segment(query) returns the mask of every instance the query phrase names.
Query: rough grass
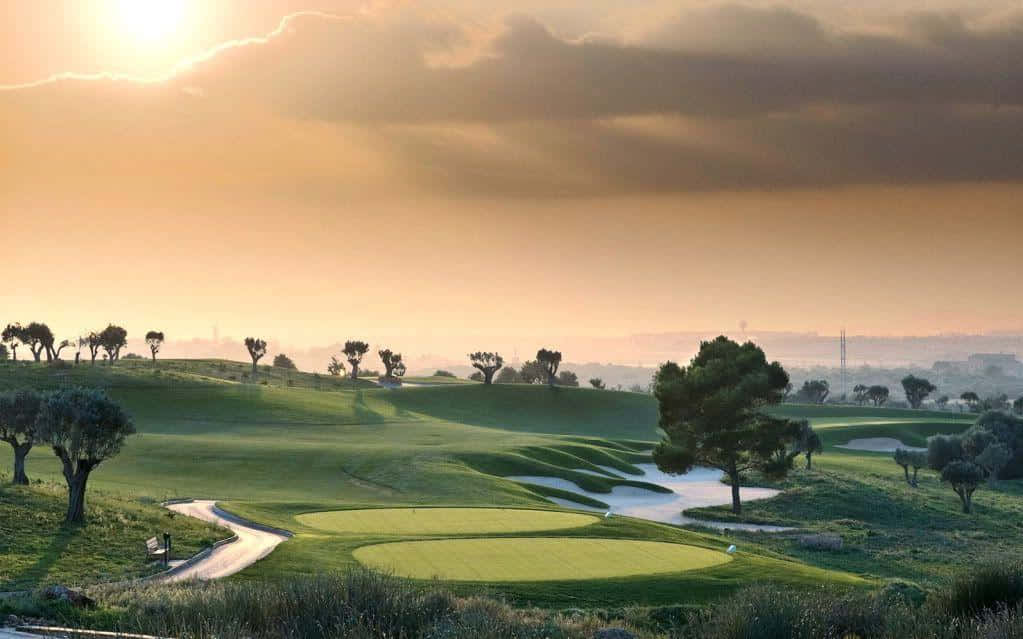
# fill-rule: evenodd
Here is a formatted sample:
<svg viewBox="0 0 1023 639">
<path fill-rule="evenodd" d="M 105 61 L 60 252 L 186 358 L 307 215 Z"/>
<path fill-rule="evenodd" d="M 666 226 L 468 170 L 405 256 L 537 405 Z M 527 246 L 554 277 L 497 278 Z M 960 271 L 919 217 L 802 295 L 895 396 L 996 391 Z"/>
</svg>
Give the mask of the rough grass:
<svg viewBox="0 0 1023 639">
<path fill-rule="evenodd" d="M 140 577 L 164 570 L 160 564 L 147 558 L 143 542 L 148 538 L 170 532 L 175 558 L 187 558 L 215 541 L 231 536 L 228 531 L 185 517 L 169 517 L 168 512 L 154 504 L 142 504 L 92 492 L 88 495 L 87 512 L 88 520 L 86 526 L 69 526 L 62 523 L 67 501 L 63 487 L 56 485 L 34 485 L 30 487 L 15 487 L 4 484 L 0 488 L 0 592 L 24 590 L 55 584 L 75 586 Z"/>
<path fill-rule="evenodd" d="M 352 534 L 420 535 L 469 534 L 546 531 L 590 525 L 598 520 L 595 516 L 576 513 L 536 510 L 488 508 L 381 508 L 306 513 L 296 516 L 297 521 L 313 528 L 330 532 Z"/>
</svg>

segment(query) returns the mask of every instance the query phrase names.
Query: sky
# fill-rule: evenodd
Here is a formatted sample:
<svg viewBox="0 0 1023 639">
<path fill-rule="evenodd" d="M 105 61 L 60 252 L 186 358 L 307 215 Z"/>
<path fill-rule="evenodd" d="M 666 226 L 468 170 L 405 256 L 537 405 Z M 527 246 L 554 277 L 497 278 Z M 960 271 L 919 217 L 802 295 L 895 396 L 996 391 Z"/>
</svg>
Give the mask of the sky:
<svg viewBox="0 0 1023 639">
<path fill-rule="evenodd" d="M 780 330 L 902 335 L 1023 329 L 1023 297 L 1018 294 L 1023 168 L 1023 11 L 1017 1 L 799 0 L 752 2 L 629 0 L 469 1 L 183 0 L 26 0 L 3 3 L 0 15 L 0 228 L 6 241 L 0 322 L 40 320 L 71 336 L 117 321 L 134 334 L 157 328 L 174 337 L 253 334 L 304 347 L 362 336 L 444 336 L 477 350 L 488 335 L 618 335 L 695 330 Z"/>
</svg>

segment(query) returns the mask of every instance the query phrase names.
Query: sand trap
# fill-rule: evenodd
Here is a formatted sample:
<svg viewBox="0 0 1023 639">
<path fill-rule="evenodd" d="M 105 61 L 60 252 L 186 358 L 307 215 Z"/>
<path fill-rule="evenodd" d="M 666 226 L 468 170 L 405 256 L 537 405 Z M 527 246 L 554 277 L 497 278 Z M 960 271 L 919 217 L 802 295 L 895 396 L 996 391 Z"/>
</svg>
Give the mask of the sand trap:
<svg viewBox="0 0 1023 639">
<path fill-rule="evenodd" d="M 472 538 L 401 542 L 362 546 L 352 554 L 360 563 L 376 570 L 408 578 L 496 582 L 604 579 L 608 578 L 671 573 L 700 569 L 726 563 L 732 558 L 721 552 L 692 546 L 658 542 L 611 539 L 575 538 Z"/>
<path fill-rule="evenodd" d="M 870 438 L 854 439 L 843 445 L 837 445 L 836 448 L 840 448 L 860 451 L 884 453 L 893 453 L 896 449 L 901 448 L 910 451 L 926 451 L 926 448 L 914 447 L 904 445 L 900 440 L 893 438 L 877 437 L 879 438 Z"/>
<path fill-rule="evenodd" d="M 266 556 L 279 544 L 288 539 L 288 536 L 254 527 L 244 520 L 218 509 L 214 500 L 196 500 L 191 502 L 170 504 L 165 506 L 172 511 L 219 525 L 232 530 L 237 536 L 236 541 L 215 547 L 208 556 L 169 575 L 165 578 L 170 581 L 177 581 L 191 579 L 214 579 L 229 576 L 240 571 Z"/>
<path fill-rule="evenodd" d="M 320 512 L 300 514 L 296 518 L 300 523 L 322 530 L 338 533 L 405 535 L 475 534 L 542 531 L 575 528 L 598 522 L 598 517 L 576 513 L 520 509 L 484 508 L 439 508 L 383 508 Z"/>
<path fill-rule="evenodd" d="M 682 511 L 692 508 L 731 504 L 731 488 L 719 481 L 722 473 L 716 469 L 696 468 L 686 475 L 674 476 L 661 472 L 654 463 L 637 465 L 644 473 L 641 477 L 631 476 L 627 477 L 668 488 L 672 493 L 659 493 L 632 486 L 615 486 L 609 494 L 586 491 L 573 482 L 560 478 L 537 476 L 512 476 L 506 478 L 519 482 L 535 484 L 567 491 L 592 498 L 608 504 L 612 513 L 677 525 L 696 524 L 713 528 L 751 531 L 776 532 L 791 530 L 787 527 L 699 520 L 683 516 Z M 780 491 L 765 488 L 743 487 L 740 494 L 744 502 L 776 496 Z M 567 507 L 598 512 L 602 510 L 557 497 L 547 497 L 549 501 Z"/>
</svg>

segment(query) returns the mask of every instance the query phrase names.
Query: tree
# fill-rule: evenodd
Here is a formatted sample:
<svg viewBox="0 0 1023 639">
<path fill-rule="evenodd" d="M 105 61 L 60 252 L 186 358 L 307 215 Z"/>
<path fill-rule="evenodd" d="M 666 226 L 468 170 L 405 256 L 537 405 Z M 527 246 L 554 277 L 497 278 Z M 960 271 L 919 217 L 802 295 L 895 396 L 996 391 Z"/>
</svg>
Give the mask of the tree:
<svg viewBox="0 0 1023 639">
<path fill-rule="evenodd" d="M 156 362 L 156 356 L 165 340 L 164 332 L 158 331 L 151 331 L 146 332 L 145 340 L 151 351 L 152 361 Z"/>
<path fill-rule="evenodd" d="M 91 472 L 103 462 L 119 452 L 127 436 L 136 433 L 132 418 L 102 391 L 77 388 L 56 391 L 47 395 L 42 403 L 39 418 L 39 439 L 51 446 L 62 465 L 62 469 L 68 488 L 68 507 L 66 518 L 67 523 L 84 523 L 86 485 Z"/>
<path fill-rule="evenodd" d="M 853 398 L 856 404 L 861 406 L 869 399 L 867 394 L 869 389 L 865 384 L 857 384 L 853 389 Z"/>
<path fill-rule="evenodd" d="M 918 472 L 920 468 L 927 466 L 927 454 L 921 451 L 911 451 L 901 448 L 897 448 L 893 456 L 895 462 L 903 468 L 906 482 L 913 487 L 918 487 Z M 913 474 L 910 478 L 909 471 L 910 466 L 913 468 Z"/>
<path fill-rule="evenodd" d="M 875 406 L 883 406 L 887 401 L 890 394 L 888 387 L 880 385 L 872 385 L 867 391 L 867 396 L 874 405 Z"/>
<path fill-rule="evenodd" d="M 971 412 L 976 411 L 978 406 L 980 402 L 980 396 L 975 392 L 971 391 L 967 391 L 962 393 L 960 397 L 961 401 L 965 402 L 970 408 Z"/>
<path fill-rule="evenodd" d="M 556 385 L 570 387 L 578 387 L 579 385 L 578 377 L 574 372 L 568 371 L 561 371 L 558 376 Z"/>
<path fill-rule="evenodd" d="M 24 331 L 23 327 L 16 323 L 7 325 L 0 335 L 0 341 L 6 344 L 10 344 L 13 361 L 17 361 L 17 347 L 21 344 Z"/>
<path fill-rule="evenodd" d="M 442 377 L 455 378 L 456 376 L 455 374 L 449 371 L 441 369 L 437 369 L 433 375 L 435 377 Z"/>
<path fill-rule="evenodd" d="M 1023 396 L 1014 400 L 1013 405 L 1013 412 L 1019 415 L 1023 415 Z"/>
<path fill-rule="evenodd" d="M 0 336 L 4 342 L 8 342 L 13 345 L 16 341 L 29 347 L 35 361 L 40 363 L 42 352 L 46 352 L 48 359 L 52 359 L 52 347 L 54 340 L 52 332 L 46 324 L 32 321 L 27 327 L 17 323 L 8 325 Z"/>
<path fill-rule="evenodd" d="M 962 503 L 963 512 L 969 515 L 972 511 L 972 495 L 984 480 L 984 471 L 980 466 L 973 462 L 965 460 L 957 460 L 950 463 L 941 470 L 941 480 L 950 484 L 955 493 L 959 496 Z"/>
<path fill-rule="evenodd" d="M 805 381 L 802 387 L 796 394 L 797 401 L 803 401 L 816 404 L 823 404 L 830 393 L 829 382 L 823 380 L 809 380 Z"/>
<path fill-rule="evenodd" d="M 980 454 L 975 457 L 975 463 L 984 469 L 989 481 L 993 484 L 997 483 L 998 477 L 1014 456 L 1007 446 L 997 441 L 988 445 Z"/>
<path fill-rule="evenodd" d="M 403 377 L 407 371 L 406 365 L 400 360 L 394 367 L 392 371 L 393 376 L 399 379 Z"/>
<path fill-rule="evenodd" d="M 55 345 L 51 343 L 48 348 L 48 361 L 60 361 L 60 354 L 62 350 L 72 345 L 71 341 L 65 339 Z"/>
<path fill-rule="evenodd" d="M 111 365 L 120 358 L 120 350 L 126 346 L 127 331 L 123 328 L 116 325 L 111 324 L 99 333 L 99 338 L 100 344 L 108 356 Z"/>
<path fill-rule="evenodd" d="M 358 379 L 359 366 L 365 353 L 369 351 L 369 346 L 366 342 L 355 340 L 350 340 L 346 342 L 342 352 L 346 357 L 351 367 L 351 378 L 354 382 Z"/>
<path fill-rule="evenodd" d="M 522 382 L 528 384 L 536 384 L 546 382 L 546 370 L 542 364 L 535 360 L 529 360 L 523 363 L 519 371 L 519 376 Z"/>
<path fill-rule="evenodd" d="M 6 442 L 12 446 L 14 454 L 14 464 L 13 483 L 17 485 L 28 485 L 29 481 L 25 469 L 25 460 L 32 447 L 38 441 L 37 422 L 42 400 L 40 394 L 31 390 L 20 390 L 11 392 L 0 393 L 0 441 Z"/>
<path fill-rule="evenodd" d="M 480 382 L 484 382 L 484 376 L 482 372 L 476 371 L 469 376 L 468 379 L 473 381 Z"/>
<path fill-rule="evenodd" d="M 553 387 L 557 380 L 556 375 L 562 359 L 562 354 L 558 351 L 549 350 L 545 348 L 541 348 L 537 353 L 536 360 L 543 368 L 546 374 L 546 380 L 549 386 Z"/>
<path fill-rule="evenodd" d="M 602 390 L 606 390 L 606 385 L 602 379 L 598 377 L 596 377 L 589 380 L 590 385 L 595 389 Z"/>
<path fill-rule="evenodd" d="M 495 382 L 501 384 L 508 384 L 521 383 L 522 381 L 518 371 L 514 368 L 509 366 L 501 369 L 497 374 L 495 378 Z"/>
<path fill-rule="evenodd" d="M 478 351 L 469 354 L 470 364 L 480 372 L 483 378 L 483 382 L 486 386 L 492 384 L 494 376 L 504 365 L 503 357 L 499 353 L 493 352 L 484 352 Z"/>
<path fill-rule="evenodd" d="M 798 423 L 798 433 L 795 442 L 795 452 L 805 455 L 806 461 L 806 470 L 812 469 L 812 455 L 823 452 L 823 446 L 819 434 L 816 433 L 808 421 L 804 420 Z"/>
<path fill-rule="evenodd" d="M 941 410 L 945 410 L 950 400 L 949 395 L 943 395 L 939 397 L 935 400 L 936 406 Z"/>
<path fill-rule="evenodd" d="M 292 370 L 296 370 L 297 368 L 293 361 L 285 354 L 281 353 L 281 354 L 276 355 L 272 363 L 273 367 Z"/>
<path fill-rule="evenodd" d="M 917 377 L 913 375 L 908 375 L 901 380 L 907 401 L 913 409 L 919 409 L 929 394 L 938 388 L 926 379 Z"/>
<path fill-rule="evenodd" d="M 4 362 L 8 360 L 10 355 L 9 354 L 8 348 L 6 344 L 0 343 L 0 361 L 4 361 Z"/>
<path fill-rule="evenodd" d="M 102 345 L 101 339 L 99 333 L 92 332 L 85 338 L 90 352 L 91 364 L 94 365 L 99 351 Z"/>
<path fill-rule="evenodd" d="M 764 407 L 782 402 L 789 376 L 778 362 L 768 363 L 762 350 L 752 343 L 739 344 L 723 336 L 712 341 L 702 342 L 698 353 L 686 368 L 671 362 L 662 365 L 655 376 L 654 393 L 659 405 L 659 425 L 666 435 L 654 450 L 653 457 L 660 471 L 683 474 L 697 465 L 709 466 L 723 471 L 732 484 L 732 512 L 741 513 L 740 489 L 741 473 L 755 469 L 781 475 L 787 472 L 787 466 L 773 463 L 778 452 L 794 440 L 798 433 L 798 422 L 772 417 L 763 412 Z"/>
<path fill-rule="evenodd" d="M 344 364 L 337 359 L 336 356 L 332 356 L 331 360 L 328 364 L 327 368 L 327 372 L 332 376 L 341 376 L 345 374 L 346 370 Z"/>
<path fill-rule="evenodd" d="M 402 362 L 402 357 L 401 353 L 394 353 L 389 349 L 380 349 L 378 354 L 385 368 L 384 378 L 394 378 L 393 372 L 395 367 Z"/>
<path fill-rule="evenodd" d="M 252 360 L 252 373 L 255 377 L 258 371 L 258 361 L 267 354 L 267 345 L 265 340 L 252 337 L 246 337 L 244 343 Z"/>
</svg>

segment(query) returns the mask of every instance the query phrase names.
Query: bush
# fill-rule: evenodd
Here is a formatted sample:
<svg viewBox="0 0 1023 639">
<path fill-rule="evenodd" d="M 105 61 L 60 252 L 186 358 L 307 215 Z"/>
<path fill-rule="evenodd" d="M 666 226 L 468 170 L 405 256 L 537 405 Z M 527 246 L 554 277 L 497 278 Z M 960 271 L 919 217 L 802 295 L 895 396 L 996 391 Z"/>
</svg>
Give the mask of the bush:
<svg viewBox="0 0 1023 639">
<path fill-rule="evenodd" d="M 801 547 L 818 550 L 825 550 L 834 551 L 841 550 L 843 546 L 843 540 L 840 535 L 831 533 L 803 535 L 798 538 L 798 542 Z"/>
<path fill-rule="evenodd" d="M 975 616 L 983 612 L 1015 607 L 1023 601 L 1023 562 L 1011 561 L 983 565 L 954 579 L 948 588 L 938 593 L 928 600 L 928 607 L 936 613 L 943 612 L 950 616 Z"/>
<path fill-rule="evenodd" d="M 435 377 L 442 377 L 455 378 L 456 375 L 447 370 L 439 369 L 432 375 Z"/>
<path fill-rule="evenodd" d="M 272 363 L 273 367 L 278 368 L 294 370 L 297 368 L 293 361 L 285 354 L 282 353 L 275 356 Z"/>
</svg>

